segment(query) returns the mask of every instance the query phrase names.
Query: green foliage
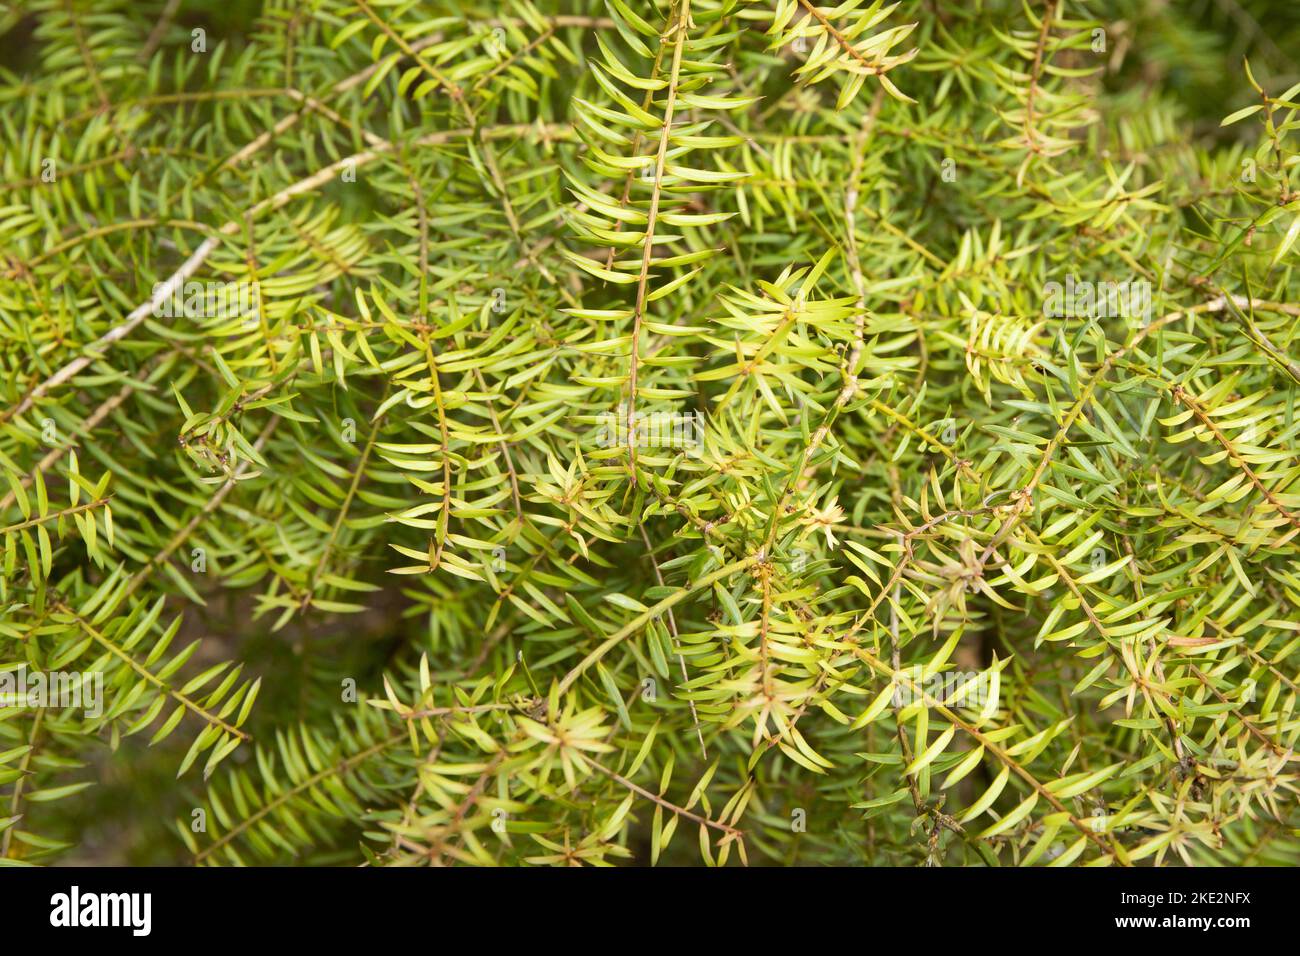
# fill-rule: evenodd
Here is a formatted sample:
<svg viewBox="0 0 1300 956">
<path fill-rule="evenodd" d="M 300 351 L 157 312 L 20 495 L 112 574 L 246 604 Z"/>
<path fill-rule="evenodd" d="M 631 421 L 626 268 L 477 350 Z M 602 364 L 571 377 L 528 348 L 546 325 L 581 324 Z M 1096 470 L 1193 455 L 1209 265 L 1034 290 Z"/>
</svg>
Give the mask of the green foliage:
<svg viewBox="0 0 1300 956">
<path fill-rule="evenodd" d="M 0 679 L 67 672 L 100 702 L 12 699 L 0 708 L 0 856 L 7 863 L 1115 865 L 1293 863 L 1300 859 L 1297 770 L 1300 570 L 1297 110 L 1298 12 L 1275 4 L 1018 2 L 667 0 L 471 5 L 378 0 L 230 3 L 32 0 L 0 14 L 0 495 Z"/>
</svg>

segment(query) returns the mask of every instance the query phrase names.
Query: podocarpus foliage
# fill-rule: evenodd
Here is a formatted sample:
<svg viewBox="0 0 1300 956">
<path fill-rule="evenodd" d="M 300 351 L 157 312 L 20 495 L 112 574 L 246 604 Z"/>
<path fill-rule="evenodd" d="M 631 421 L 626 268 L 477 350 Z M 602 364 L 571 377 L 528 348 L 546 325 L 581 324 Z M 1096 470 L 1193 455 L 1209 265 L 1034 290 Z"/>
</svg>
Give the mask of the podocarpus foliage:
<svg viewBox="0 0 1300 956">
<path fill-rule="evenodd" d="M 0 854 L 6 862 L 101 861 L 240 863 L 1118 865 L 1296 862 L 1300 527 L 1296 266 L 1300 232 L 1293 4 L 1191 4 L 681 0 L 484 4 L 273 0 L 251 16 L 232 3 L 36 0 L 3 13 L 0 341 L 0 677 L 62 674 L 102 691 L 101 709 L 56 696 L 0 708 Z"/>
</svg>

